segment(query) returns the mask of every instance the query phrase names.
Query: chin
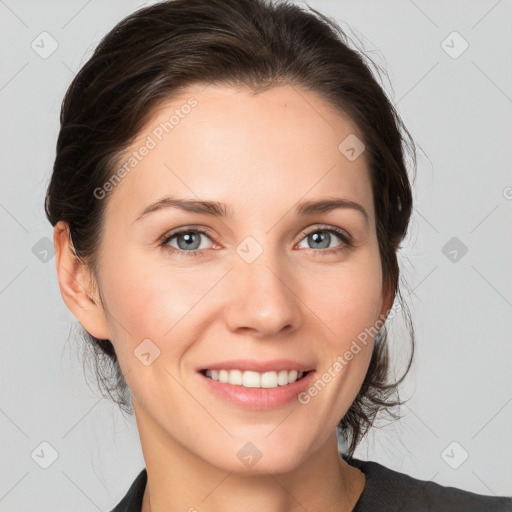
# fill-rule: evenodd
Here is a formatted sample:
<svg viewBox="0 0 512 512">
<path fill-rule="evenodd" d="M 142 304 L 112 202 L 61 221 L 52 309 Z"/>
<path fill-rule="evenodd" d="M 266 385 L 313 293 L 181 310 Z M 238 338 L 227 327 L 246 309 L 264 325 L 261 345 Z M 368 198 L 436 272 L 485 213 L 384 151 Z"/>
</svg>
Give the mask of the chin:
<svg viewBox="0 0 512 512">
<path fill-rule="evenodd" d="M 202 458 L 210 464 L 224 471 L 252 475 L 278 474 L 292 471 L 301 465 L 305 459 L 303 444 L 294 444 L 282 438 L 276 437 L 271 443 L 270 438 L 265 439 L 266 433 L 260 433 L 259 437 L 251 442 L 247 436 L 242 439 L 233 439 L 226 445 L 216 447 L 213 453 L 203 454 Z"/>
</svg>

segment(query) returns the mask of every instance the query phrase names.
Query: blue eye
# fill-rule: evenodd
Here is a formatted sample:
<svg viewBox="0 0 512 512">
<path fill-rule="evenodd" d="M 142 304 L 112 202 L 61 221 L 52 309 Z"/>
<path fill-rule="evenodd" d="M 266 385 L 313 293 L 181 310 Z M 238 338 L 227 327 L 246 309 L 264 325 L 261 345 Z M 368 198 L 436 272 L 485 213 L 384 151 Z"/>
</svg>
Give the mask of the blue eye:
<svg viewBox="0 0 512 512">
<path fill-rule="evenodd" d="M 342 231 L 334 228 L 317 228 L 306 231 L 301 234 L 306 238 L 306 242 L 313 244 L 313 247 L 306 247 L 309 249 L 321 249 L 321 254 L 338 252 L 347 248 L 352 245 L 350 237 Z M 343 243 L 331 248 L 330 244 L 333 240 L 333 235 Z"/>
<path fill-rule="evenodd" d="M 190 256 L 198 255 L 204 248 L 204 247 L 200 249 L 202 235 L 208 236 L 205 231 L 194 229 L 187 229 L 185 230 L 178 231 L 170 235 L 163 240 L 162 245 L 166 247 L 171 253 L 180 252 Z M 178 247 L 175 247 L 168 245 L 173 239 L 176 239 Z"/>
<path fill-rule="evenodd" d="M 317 227 L 306 230 L 301 233 L 302 239 L 314 246 L 312 247 L 305 247 L 316 255 L 322 255 L 336 253 L 340 253 L 349 249 L 353 245 L 352 238 L 346 233 L 339 229 L 331 227 Z M 161 244 L 169 253 L 190 256 L 199 256 L 204 254 L 206 248 L 201 246 L 201 240 L 203 236 L 211 240 L 207 233 L 202 230 L 188 228 L 174 232 L 167 236 L 162 240 Z M 342 241 L 333 248 L 331 245 L 333 238 L 337 238 Z M 176 239 L 177 246 L 169 244 Z"/>
</svg>

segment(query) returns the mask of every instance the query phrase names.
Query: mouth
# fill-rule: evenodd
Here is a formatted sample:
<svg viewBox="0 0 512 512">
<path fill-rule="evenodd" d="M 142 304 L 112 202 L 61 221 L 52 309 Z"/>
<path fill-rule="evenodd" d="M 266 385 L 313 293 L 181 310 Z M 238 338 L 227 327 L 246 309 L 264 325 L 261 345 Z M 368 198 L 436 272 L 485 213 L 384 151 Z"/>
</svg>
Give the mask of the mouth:
<svg viewBox="0 0 512 512">
<path fill-rule="evenodd" d="M 268 411 L 297 404 L 300 396 L 312 385 L 316 374 L 316 370 L 303 369 L 299 370 L 284 370 L 282 366 L 279 371 L 270 371 L 258 372 L 251 370 L 213 368 L 198 370 L 196 374 L 207 391 L 212 396 L 234 407 L 254 411 Z"/>
<path fill-rule="evenodd" d="M 236 369 L 204 369 L 199 371 L 204 377 L 217 382 L 245 388 L 256 388 L 271 389 L 286 386 L 294 383 L 303 379 L 315 370 L 303 371 L 287 370 L 260 372 Z"/>
</svg>

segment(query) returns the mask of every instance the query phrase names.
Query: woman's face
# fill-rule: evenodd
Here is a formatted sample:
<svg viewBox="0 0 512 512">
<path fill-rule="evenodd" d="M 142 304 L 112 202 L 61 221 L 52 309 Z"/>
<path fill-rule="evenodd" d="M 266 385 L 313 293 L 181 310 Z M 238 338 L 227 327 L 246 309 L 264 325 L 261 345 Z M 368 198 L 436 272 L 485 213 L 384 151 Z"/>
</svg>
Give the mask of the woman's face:
<svg viewBox="0 0 512 512">
<path fill-rule="evenodd" d="M 177 447 L 213 465 L 231 471 L 244 471 L 248 456 L 259 458 L 254 471 L 285 471 L 297 466 L 324 445 L 354 400 L 366 374 L 373 345 L 372 335 L 365 334 L 389 307 L 384 301 L 370 176 L 365 154 L 354 137 L 358 132 L 354 124 L 334 111 L 315 94 L 283 85 L 254 96 L 249 90 L 219 86 L 204 88 L 197 85 L 159 109 L 116 170 L 125 166 L 108 190 L 99 261 L 98 281 L 106 314 L 103 323 L 86 326 L 91 334 L 112 340 L 131 393 L 141 436 L 164 450 Z M 249 387 L 212 381 L 200 371 L 212 368 L 230 370 L 312 370 L 301 382 L 269 388 L 255 388 L 251 376 L 274 387 L 274 374 L 219 373 L 235 382 L 241 377 Z M 214 202 L 221 204 L 217 210 L 174 206 L 165 198 L 175 201 Z M 302 206 L 328 200 L 345 201 L 345 207 L 312 209 Z M 187 233 L 172 236 L 179 229 Z"/>
</svg>

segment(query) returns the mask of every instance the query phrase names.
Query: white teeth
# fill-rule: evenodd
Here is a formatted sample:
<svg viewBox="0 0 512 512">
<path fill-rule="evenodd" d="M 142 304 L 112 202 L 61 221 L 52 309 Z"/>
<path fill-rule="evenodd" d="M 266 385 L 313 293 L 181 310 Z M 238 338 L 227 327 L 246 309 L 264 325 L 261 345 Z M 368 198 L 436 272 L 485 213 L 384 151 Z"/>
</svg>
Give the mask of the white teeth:
<svg viewBox="0 0 512 512">
<path fill-rule="evenodd" d="M 305 372 L 293 370 L 290 371 L 284 370 L 278 372 L 272 371 L 262 373 L 251 371 L 242 371 L 237 369 L 229 370 L 208 370 L 206 372 L 206 376 L 219 382 L 251 388 L 274 388 L 292 383 L 301 378 Z"/>
<path fill-rule="evenodd" d="M 228 372 L 228 382 L 233 385 L 242 385 L 243 383 L 243 373 L 239 370 L 232 370 Z"/>
<path fill-rule="evenodd" d="M 243 373 L 243 377 L 242 386 L 244 387 L 248 387 L 257 388 L 261 387 L 260 384 L 261 376 L 259 373 L 252 371 L 246 371 Z"/>
</svg>

